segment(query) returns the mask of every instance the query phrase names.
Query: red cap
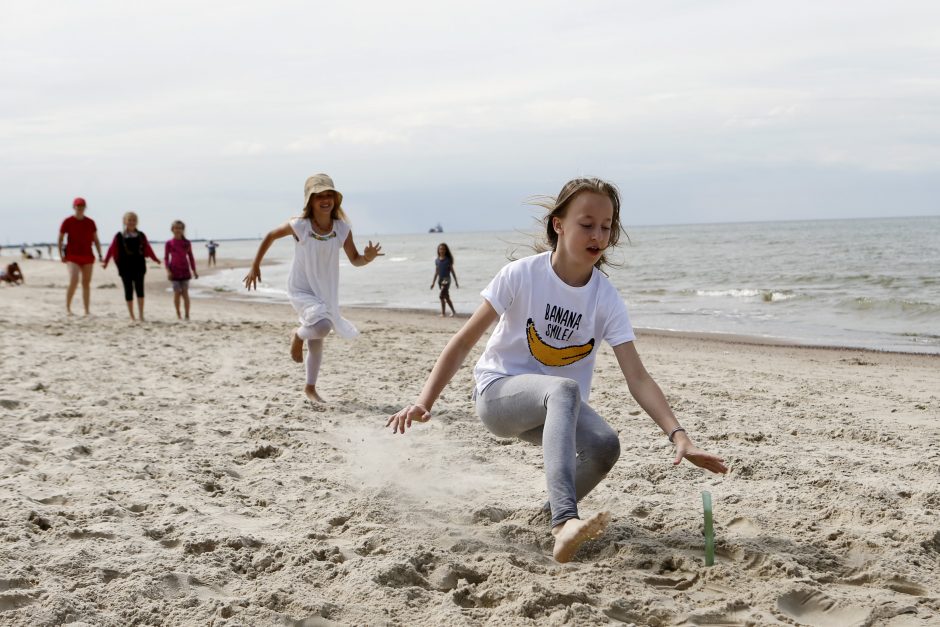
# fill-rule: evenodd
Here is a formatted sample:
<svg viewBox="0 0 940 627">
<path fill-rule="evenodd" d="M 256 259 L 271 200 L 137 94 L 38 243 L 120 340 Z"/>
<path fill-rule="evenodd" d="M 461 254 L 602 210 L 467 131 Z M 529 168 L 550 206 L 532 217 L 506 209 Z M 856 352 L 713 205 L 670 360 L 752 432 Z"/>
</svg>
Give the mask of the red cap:
<svg viewBox="0 0 940 627">
<path fill-rule="evenodd" d="M 80 197 L 76 197 L 73 201 L 73 207 L 82 206 L 82 207 L 86 206 L 86 202 L 84 198 Z"/>
</svg>

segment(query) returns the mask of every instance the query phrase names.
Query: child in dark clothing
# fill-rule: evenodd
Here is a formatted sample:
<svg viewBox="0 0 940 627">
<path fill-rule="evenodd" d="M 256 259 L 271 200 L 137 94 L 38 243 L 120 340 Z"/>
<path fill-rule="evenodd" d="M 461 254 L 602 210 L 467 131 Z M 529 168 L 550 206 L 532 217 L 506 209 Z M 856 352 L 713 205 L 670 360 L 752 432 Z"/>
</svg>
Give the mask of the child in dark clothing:
<svg viewBox="0 0 940 627">
<path fill-rule="evenodd" d="M 155 254 L 143 232 L 137 230 L 138 216 L 133 212 L 126 212 L 123 218 L 124 229 L 116 234 L 102 263 L 103 267 L 107 268 L 109 262 L 113 257 L 123 284 L 125 299 L 131 320 L 136 320 L 133 305 L 133 296 L 136 292 L 140 322 L 144 320 L 144 276 L 146 272 L 146 258 L 150 258 L 159 265 L 160 261 Z"/>
<path fill-rule="evenodd" d="M 455 286 L 459 288 L 459 284 L 457 278 L 454 268 L 454 258 L 447 244 L 442 242 L 437 249 L 437 257 L 435 260 L 435 274 L 432 280 L 431 288 L 432 290 L 436 281 L 440 287 L 439 297 L 441 305 L 441 315 L 443 318 L 446 314 L 445 304 L 450 306 L 451 310 L 451 317 L 456 314 L 454 306 L 449 296 L 449 289 L 452 275 Z"/>
</svg>

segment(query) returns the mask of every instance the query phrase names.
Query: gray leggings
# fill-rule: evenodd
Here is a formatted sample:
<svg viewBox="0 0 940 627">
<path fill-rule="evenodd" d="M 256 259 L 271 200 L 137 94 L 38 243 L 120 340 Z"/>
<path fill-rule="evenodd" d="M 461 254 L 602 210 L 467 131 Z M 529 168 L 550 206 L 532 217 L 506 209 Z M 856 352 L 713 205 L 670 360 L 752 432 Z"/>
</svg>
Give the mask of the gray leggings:
<svg viewBox="0 0 940 627">
<path fill-rule="evenodd" d="M 499 437 L 516 437 L 543 447 L 543 458 L 553 527 L 569 519 L 578 517 L 577 502 L 592 490 L 606 475 L 617 461 L 620 451 L 618 434 L 605 420 L 581 400 L 578 383 L 567 378 L 535 374 L 525 374 L 505 377 L 490 384 L 476 399 L 477 413 L 488 430 Z"/>
<path fill-rule="evenodd" d="M 308 350 L 307 357 L 305 361 L 306 373 L 306 383 L 309 385 L 315 385 L 322 362 L 323 348 L 323 339 L 329 334 L 332 329 L 332 324 L 329 320 L 321 319 L 312 325 L 302 326 L 297 329 L 296 333 L 299 338 L 307 342 Z"/>
</svg>

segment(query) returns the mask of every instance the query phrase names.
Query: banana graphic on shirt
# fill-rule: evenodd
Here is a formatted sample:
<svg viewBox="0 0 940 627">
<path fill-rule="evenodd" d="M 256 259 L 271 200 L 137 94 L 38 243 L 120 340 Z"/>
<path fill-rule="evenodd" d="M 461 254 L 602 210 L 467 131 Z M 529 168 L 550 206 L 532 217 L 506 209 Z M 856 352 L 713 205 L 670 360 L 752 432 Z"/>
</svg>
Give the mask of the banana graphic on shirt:
<svg viewBox="0 0 940 627">
<path fill-rule="evenodd" d="M 570 365 L 588 356 L 593 349 L 595 341 L 593 337 L 588 343 L 561 348 L 557 348 L 544 342 L 536 331 L 532 318 L 527 320 L 526 333 L 529 350 L 533 357 L 542 364 L 556 367 Z"/>
</svg>

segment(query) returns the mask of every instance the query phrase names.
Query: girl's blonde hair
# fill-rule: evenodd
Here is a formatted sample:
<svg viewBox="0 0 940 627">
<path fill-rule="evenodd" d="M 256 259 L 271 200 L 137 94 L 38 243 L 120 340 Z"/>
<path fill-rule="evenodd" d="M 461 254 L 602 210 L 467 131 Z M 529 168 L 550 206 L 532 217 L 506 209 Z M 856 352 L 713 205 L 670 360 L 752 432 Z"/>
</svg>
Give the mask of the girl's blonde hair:
<svg viewBox="0 0 940 627">
<path fill-rule="evenodd" d="M 575 178 L 567 182 L 556 197 L 544 196 L 534 198 L 531 204 L 544 208 L 547 212 L 541 220 L 546 238 L 535 246 L 537 252 L 555 251 L 557 247 L 558 235 L 554 229 L 553 218 L 563 219 L 573 199 L 579 194 L 584 192 L 601 194 L 609 198 L 613 207 L 611 227 L 608 245 L 608 249 L 616 246 L 623 230 L 620 218 L 620 197 L 618 189 L 614 184 L 598 178 Z M 614 265 L 609 261 L 605 251 L 594 265 L 599 269 Z"/>
<path fill-rule="evenodd" d="M 132 211 L 128 211 L 123 215 L 122 220 L 122 224 L 126 224 L 129 217 L 133 217 L 139 221 L 139 217 L 136 213 Z"/>
</svg>

